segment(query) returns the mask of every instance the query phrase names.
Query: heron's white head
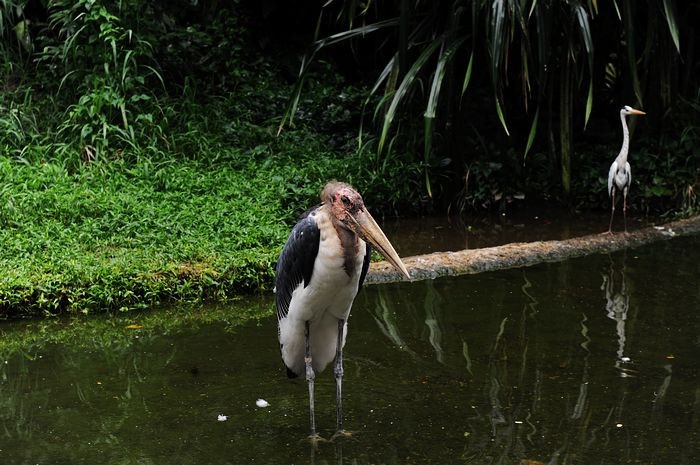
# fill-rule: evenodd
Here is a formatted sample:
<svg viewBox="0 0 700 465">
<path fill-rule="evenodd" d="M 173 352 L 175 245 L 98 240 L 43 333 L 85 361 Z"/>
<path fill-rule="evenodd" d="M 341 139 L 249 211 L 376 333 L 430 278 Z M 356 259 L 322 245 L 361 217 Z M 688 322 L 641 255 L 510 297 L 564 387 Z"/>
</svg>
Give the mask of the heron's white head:
<svg viewBox="0 0 700 465">
<path fill-rule="evenodd" d="M 360 194 L 349 184 L 332 181 L 325 186 L 321 194 L 321 201 L 329 206 L 331 215 L 337 220 L 337 224 L 353 232 L 370 244 L 382 255 L 400 272 L 409 279 L 410 277 L 402 261 L 385 235 L 367 210 Z"/>
<path fill-rule="evenodd" d="M 621 116 L 634 115 L 645 115 L 646 113 L 640 110 L 635 109 L 627 105 L 625 105 L 620 111 Z"/>
</svg>

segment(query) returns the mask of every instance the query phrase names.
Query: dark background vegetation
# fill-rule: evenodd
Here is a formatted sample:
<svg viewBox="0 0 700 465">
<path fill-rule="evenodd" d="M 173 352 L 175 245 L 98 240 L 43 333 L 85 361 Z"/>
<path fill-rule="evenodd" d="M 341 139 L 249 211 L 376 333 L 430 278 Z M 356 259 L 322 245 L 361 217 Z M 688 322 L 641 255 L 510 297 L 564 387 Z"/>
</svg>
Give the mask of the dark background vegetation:
<svg viewBox="0 0 700 465">
<path fill-rule="evenodd" d="M 631 162 L 635 173 L 634 202 L 645 210 L 674 211 L 694 209 L 698 169 L 698 53 L 694 26 L 700 17 L 699 1 L 647 0 L 585 1 L 332 1 L 328 2 L 226 1 L 121 2 L 31 0 L 3 2 L 1 32 L 3 37 L 2 148 L 6 155 L 31 162 L 49 157 L 73 168 L 93 161 L 188 158 L 215 164 L 262 156 L 278 157 L 285 163 L 297 163 L 274 148 L 288 143 L 316 160 L 319 144 L 333 156 L 353 158 L 349 176 L 387 211 L 400 208 L 407 213 L 501 207 L 513 199 L 557 199 L 579 207 L 597 208 L 605 205 L 604 179 L 621 141 L 617 110 L 624 104 L 645 108 L 649 115 L 635 125 Z M 302 79 L 298 79 L 303 56 Z"/>
<path fill-rule="evenodd" d="M 315 200 L 324 181 L 336 177 L 356 184 L 375 213 L 403 215 L 522 208 L 542 201 L 577 209 L 609 209 L 605 186 L 607 170 L 622 144 L 618 109 L 626 104 L 646 110 L 649 116 L 632 121 L 631 161 L 634 177 L 630 201 L 635 212 L 672 215 L 696 213 L 700 163 L 700 60 L 694 26 L 700 19 L 700 2 L 664 0 L 474 1 L 195 1 L 12 0 L 0 2 L 0 265 L 9 272 L 0 277 L 0 308 L 50 312 L 67 308 L 134 308 L 169 298 L 219 297 L 243 290 L 269 289 L 274 261 L 291 222 Z"/>
</svg>

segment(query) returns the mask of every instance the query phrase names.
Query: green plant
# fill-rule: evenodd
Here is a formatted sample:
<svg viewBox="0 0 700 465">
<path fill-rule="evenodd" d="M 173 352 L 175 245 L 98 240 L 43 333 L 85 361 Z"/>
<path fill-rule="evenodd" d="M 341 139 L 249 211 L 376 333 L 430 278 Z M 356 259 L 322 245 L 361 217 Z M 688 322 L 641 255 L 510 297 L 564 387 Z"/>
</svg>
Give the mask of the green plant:
<svg viewBox="0 0 700 465">
<path fill-rule="evenodd" d="M 89 161 L 107 156 L 110 151 L 136 145 L 138 133 L 155 124 L 153 107 L 148 108 L 153 98 L 145 82 L 152 76 L 162 82 L 162 78 L 153 66 L 146 62 L 152 61 L 151 45 L 142 39 L 131 29 L 123 25 L 121 19 L 111 9 L 120 7 L 109 2 L 104 3 L 97 0 L 85 0 L 77 2 L 53 1 L 47 32 L 59 39 L 44 47 L 39 61 L 64 69 L 57 92 L 66 92 L 78 100 L 68 107 L 66 117 L 59 126 L 58 133 L 65 139 L 79 141 L 79 146 L 75 148 L 82 152 L 84 160 Z"/>
<path fill-rule="evenodd" d="M 373 105 L 377 129 L 376 151 L 380 159 L 391 148 L 421 155 L 427 194 L 432 195 L 431 176 L 435 176 L 436 159 L 452 159 L 455 175 L 461 178 L 474 161 L 458 147 L 460 136 L 473 122 L 464 112 L 474 110 L 483 116 L 485 96 L 494 110 L 486 119 L 496 119 L 517 150 L 511 152 L 524 160 L 535 144 L 539 133 L 546 132 L 551 156 L 558 159 L 561 183 L 565 196 L 570 191 L 574 136 L 586 127 L 594 109 L 597 76 L 608 73 L 604 94 L 609 96 L 621 77 L 625 87 L 617 92 L 616 101 L 628 88 L 634 91 L 638 104 L 642 102 L 646 78 L 657 72 L 652 59 L 658 52 L 670 57 L 660 69 L 668 76 L 674 68 L 684 30 L 677 11 L 677 2 L 651 0 L 634 4 L 628 0 L 602 5 L 595 1 L 570 1 L 457 0 L 433 2 L 399 0 L 386 4 L 340 1 L 327 2 L 321 10 L 319 25 L 328 25 L 326 18 L 340 18 L 345 30 L 314 41 L 302 61 L 300 73 L 280 128 L 293 121 L 305 80 L 314 60 L 322 49 L 344 42 L 370 41 L 378 52 L 357 57 L 383 61 L 384 65 L 376 68 L 376 81 L 369 91 L 365 105 Z M 417 147 L 398 146 L 393 142 L 417 129 L 415 113 L 419 108 L 422 113 L 422 139 Z M 648 36 L 642 54 L 637 53 L 638 38 L 648 18 L 652 33 Z M 470 102 L 469 90 L 488 94 L 475 94 L 479 106 Z M 628 70 L 624 73 L 613 61 L 620 58 Z M 483 75 L 490 76 L 490 89 L 485 91 Z M 669 103 L 672 97 L 667 92 L 661 101 Z M 604 53 L 593 54 L 599 44 Z"/>
</svg>

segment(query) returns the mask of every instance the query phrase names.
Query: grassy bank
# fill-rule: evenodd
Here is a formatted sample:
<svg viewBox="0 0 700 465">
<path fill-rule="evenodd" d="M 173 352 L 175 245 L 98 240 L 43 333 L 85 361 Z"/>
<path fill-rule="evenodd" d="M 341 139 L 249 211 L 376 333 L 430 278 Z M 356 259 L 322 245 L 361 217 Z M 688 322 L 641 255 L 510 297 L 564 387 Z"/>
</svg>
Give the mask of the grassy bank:
<svg viewBox="0 0 700 465">
<path fill-rule="evenodd" d="M 346 157 L 317 148 L 313 154 L 302 154 L 294 144 L 276 146 L 267 148 L 264 155 L 256 156 L 230 148 L 221 161 L 184 160 L 156 161 L 145 158 L 129 163 L 117 160 L 79 165 L 76 170 L 56 161 L 25 163 L 6 157 L 0 158 L 0 276 L 0 313 L 4 316 L 134 309 L 172 300 L 226 299 L 242 292 L 270 290 L 274 264 L 294 217 L 313 202 L 326 179 L 340 177 L 368 188 L 361 157 Z M 377 183 L 368 192 L 369 199 L 382 195 Z"/>
<path fill-rule="evenodd" d="M 236 291 L 267 288 L 277 246 L 283 239 L 286 228 L 279 201 L 280 184 L 274 182 L 271 171 L 235 170 L 225 166 L 206 166 L 198 162 L 157 164 L 145 161 L 129 166 L 88 166 L 71 175 L 60 164 L 22 165 L 4 159 L 0 162 L 6 206 L 2 220 L 0 263 L 4 272 L 0 278 L 0 303 L 3 313 L 54 313 L 62 310 L 87 311 L 97 308 L 124 309 L 154 304 L 164 299 L 190 299 L 209 296 L 222 297 Z"/>
</svg>

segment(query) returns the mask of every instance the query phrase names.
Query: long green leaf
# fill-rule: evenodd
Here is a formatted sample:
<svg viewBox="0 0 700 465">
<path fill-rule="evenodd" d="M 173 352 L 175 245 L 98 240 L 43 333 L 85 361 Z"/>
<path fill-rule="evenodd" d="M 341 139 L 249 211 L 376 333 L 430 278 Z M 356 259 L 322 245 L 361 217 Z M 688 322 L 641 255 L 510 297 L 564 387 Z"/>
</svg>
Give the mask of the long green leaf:
<svg viewBox="0 0 700 465">
<path fill-rule="evenodd" d="M 472 73 L 472 68 L 474 55 L 474 51 L 472 50 L 468 64 L 463 83 L 461 92 L 461 96 L 463 96 L 470 82 L 471 77 Z"/>
<path fill-rule="evenodd" d="M 537 4 L 537 0 L 533 0 L 528 14 L 528 19 L 531 17 L 534 10 Z"/>
<path fill-rule="evenodd" d="M 424 164 L 426 188 L 429 196 L 432 198 L 432 194 L 429 177 L 428 166 L 429 156 L 432 148 L 433 125 L 439 98 L 440 91 L 444 78 L 446 65 L 459 47 L 467 38 L 456 39 L 445 51 L 443 43 L 443 45 L 433 77 L 430 93 L 424 117 Z"/>
<path fill-rule="evenodd" d="M 664 7 L 664 11 L 671 35 L 677 51 L 680 55 L 679 32 L 675 15 L 673 11 L 673 6 L 671 0 L 663 0 Z"/>
<path fill-rule="evenodd" d="M 593 99 L 593 81 L 592 76 L 589 82 L 589 87 L 586 105 L 585 115 L 584 130 L 587 126 L 587 124 L 589 120 L 592 109 Z"/>
<path fill-rule="evenodd" d="M 391 27 L 395 27 L 399 22 L 398 18 L 391 18 L 386 20 L 385 20 L 359 27 L 338 33 L 317 41 L 312 44 L 312 48 L 317 51 L 324 47 L 348 40 L 356 37 L 361 36 L 380 30 Z"/>
<path fill-rule="evenodd" d="M 428 104 L 424 116 L 428 118 L 433 118 L 435 117 L 439 94 L 444 78 L 447 63 L 451 58 L 457 49 L 466 39 L 466 37 L 455 40 L 446 50 L 441 52 L 432 81 L 430 94 L 428 100 Z"/>
<path fill-rule="evenodd" d="M 504 6 L 504 0 L 494 0 L 492 5 L 491 18 L 490 50 L 491 54 L 492 79 L 494 83 L 494 87 L 497 88 L 497 83 L 499 82 L 500 72 L 503 56 L 503 52 L 505 48 L 505 24 L 506 18 Z"/>
<path fill-rule="evenodd" d="M 389 61 L 379 76 L 363 103 L 361 111 L 360 122 L 358 136 L 358 146 L 362 148 L 363 140 L 362 142 L 363 137 L 364 119 L 367 105 L 368 105 L 372 97 L 394 69 L 397 57 L 395 54 Z M 379 108 L 380 104 L 376 107 Z"/>
<path fill-rule="evenodd" d="M 496 110 L 500 121 L 507 135 L 510 136 L 509 130 L 508 130 L 502 110 L 500 103 L 500 99 L 497 97 L 495 98 L 496 104 Z"/>
<path fill-rule="evenodd" d="M 504 0 L 494 0 L 491 7 L 491 11 L 490 24 L 491 28 L 490 35 L 490 42 L 489 46 L 491 54 L 491 74 L 494 91 L 497 114 L 507 134 L 510 136 L 501 107 L 499 95 L 501 94 L 500 81 L 501 66 L 506 47 L 505 34 L 506 17 Z"/>
<path fill-rule="evenodd" d="M 593 59 L 594 53 L 593 42 L 590 24 L 587 11 L 581 4 L 575 2 L 574 8 L 580 31 L 586 50 L 590 73 L 593 74 Z"/>
<path fill-rule="evenodd" d="M 425 179 L 426 189 L 430 198 L 432 198 L 432 193 L 429 176 L 429 166 L 428 162 L 429 158 L 429 154 L 431 150 L 432 144 L 433 126 L 434 118 L 425 117 L 424 120 L 424 175 Z"/>
<path fill-rule="evenodd" d="M 339 33 L 314 42 L 310 49 L 302 59 L 302 63 L 300 67 L 299 75 L 293 89 L 285 112 L 278 128 L 277 135 L 279 135 L 287 122 L 291 124 L 298 105 L 303 84 L 310 64 L 313 60 L 316 54 L 321 48 L 373 32 L 390 27 L 394 27 L 398 22 L 398 18 L 392 18 L 387 20 L 381 21 Z"/>
<path fill-rule="evenodd" d="M 384 121 L 378 145 L 378 153 L 382 153 L 388 132 L 399 104 L 405 95 L 408 89 L 414 81 L 417 74 L 423 67 L 427 61 L 441 44 L 445 36 L 440 36 L 424 49 L 420 56 L 416 60 L 406 74 L 394 95 L 391 103 L 384 116 Z"/>
<path fill-rule="evenodd" d="M 536 135 L 539 117 L 539 108 L 538 108 L 533 119 L 529 133 L 527 142 L 523 159 L 523 164 L 531 148 L 534 141 Z"/>
</svg>

